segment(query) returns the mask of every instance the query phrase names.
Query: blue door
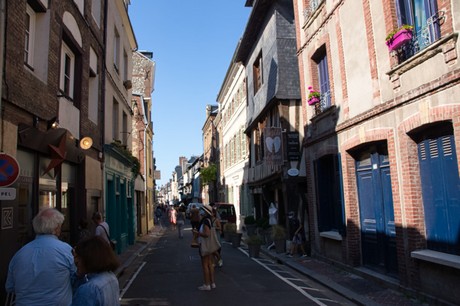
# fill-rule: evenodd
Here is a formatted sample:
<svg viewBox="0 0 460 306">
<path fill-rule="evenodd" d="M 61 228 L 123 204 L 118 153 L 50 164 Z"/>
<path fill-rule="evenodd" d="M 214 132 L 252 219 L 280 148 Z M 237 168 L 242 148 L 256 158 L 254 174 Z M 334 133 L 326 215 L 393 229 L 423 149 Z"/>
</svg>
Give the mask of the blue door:
<svg viewBox="0 0 460 306">
<path fill-rule="evenodd" d="M 460 255 L 460 184 L 455 144 L 453 134 L 434 137 L 430 137 L 418 143 L 418 152 L 419 156 L 423 201 L 425 216 L 426 234 L 427 244 L 429 249 L 456 255 Z"/>
<path fill-rule="evenodd" d="M 394 216 L 391 183 L 391 177 L 388 156 L 385 149 L 377 151 L 377 149 L 363 154 L 356 162 L 357 176 L 358 194 L 360 213 L 362 252 L 362 256 L 363 264 L 370 267 L 385 273 L 393 274 L 397 272 L 397 265 Z"/>
</svg>

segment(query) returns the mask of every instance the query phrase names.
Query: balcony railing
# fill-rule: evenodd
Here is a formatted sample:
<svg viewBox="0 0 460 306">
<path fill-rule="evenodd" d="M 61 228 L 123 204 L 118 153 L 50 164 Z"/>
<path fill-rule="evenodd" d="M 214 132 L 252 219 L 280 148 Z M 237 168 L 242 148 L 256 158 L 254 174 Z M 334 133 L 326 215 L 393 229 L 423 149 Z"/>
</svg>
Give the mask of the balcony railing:
<svg viewBox="0 0 460 306">
<path fill-rule="evenodd" d="M 320 102 L 315 105 L 315 115 L 318 115 L 325 111 L 331 107 L 331 96 L 330 91 L 326 91 L 328 92 L 322 92 L 320 96 Z"/>
<path fill-rule="evenodd" d="M 440 28 L 445 19 L 444 11 L 440 11 L 435 14 L 427 19 L 426 26 L 417 31 L 413 33 L 413 36 L 411 41 L 395 51 L 394 55 L 398 58 L 398 62 L 401 63 L 423 50 L 430 45 L 440 38 Z"/>
<path fill-rule="evenodd" d="M 324 0 L 310 0 L 309 5 L 305 8 L 303 12 L 304 20 L 306 20 L 317 10 L 319 6 Z"/>
</svg>

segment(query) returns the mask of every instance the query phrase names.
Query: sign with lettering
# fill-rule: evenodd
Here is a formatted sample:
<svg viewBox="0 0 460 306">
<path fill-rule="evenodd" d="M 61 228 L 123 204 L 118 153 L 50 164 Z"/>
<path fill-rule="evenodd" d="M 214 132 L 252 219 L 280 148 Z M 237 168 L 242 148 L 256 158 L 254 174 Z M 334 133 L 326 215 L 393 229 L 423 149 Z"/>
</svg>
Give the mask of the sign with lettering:
<svg viewBox="0 0 460 306">
<path fill-rule="evenodd" d="M 0 200 L 15 200 L 16 198 L 16 189 L 14 188 L 0 188 Z"/>
<path fill-rule="evenodd" d="M 288 161 L 297 161 L 300 159 L 299 146 L 300 148 L 299 133 L 297 132 L 288 132 L 287 135 L 287 155 Z"/>
</svg>

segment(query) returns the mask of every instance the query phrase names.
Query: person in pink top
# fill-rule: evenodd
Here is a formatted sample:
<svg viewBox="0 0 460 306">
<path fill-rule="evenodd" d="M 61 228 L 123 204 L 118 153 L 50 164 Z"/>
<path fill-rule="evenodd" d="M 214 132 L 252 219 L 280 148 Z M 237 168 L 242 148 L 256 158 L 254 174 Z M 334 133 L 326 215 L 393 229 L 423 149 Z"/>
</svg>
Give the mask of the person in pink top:
<svg viewBox="0 0 460 306">
<path fill-rule="evenodd" d="M 173 206 L 172 209 L 171 207 L 169 213 L 170 218 L 170 222 L 172 225 L 175 231 L 176 227 L 177 212 L 176 210 Z"/>
</svg>

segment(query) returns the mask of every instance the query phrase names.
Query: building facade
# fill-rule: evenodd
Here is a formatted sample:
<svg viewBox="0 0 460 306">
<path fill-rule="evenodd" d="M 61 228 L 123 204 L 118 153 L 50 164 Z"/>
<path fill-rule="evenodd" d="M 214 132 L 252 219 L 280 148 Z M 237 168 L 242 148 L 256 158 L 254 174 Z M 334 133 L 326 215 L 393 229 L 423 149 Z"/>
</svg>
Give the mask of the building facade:
<svg viewBox="0 0 460 306">
<path fill-rule="evenodd" d="M 459 147 L 460 73 L 458 32 L 460 27 L 460 4 L 455 1 L 315 1 L 300 1 L 294 1 L 296 20 L 297 45 L 306 133 L 303 147 L 306 153 L 311 246 L 313 255 L 326 258 L 348 266 L 365 268 L 398 282 L 400 286 L 453 303 L 460 301 L 460 296 L 456 287 L 460 280 L 460 212 L 457 200 L 460 196 L 458 162 Z M 401 32 L 386 40 L 387 35 L 397 32 L 404 24 L 410 31 L 403 31 L 408 40 L 395 46 Z M 318 102 L 309 99 L 316 91 L 321 95 Z"/>
<path fill-rule="evenodd" d="M 132 92 L 133 114 L 131 137 L 132 135 L 132 153 L 139 161 L 140 167 L 138 175 L 135 179 L 134 193 L 134 204 L 136 213 L 137 233 L 139 235 L 147 234 L 150 229 L 154 226 L 153 222 L 154 218 L 153 214 L 154 210 L 154 163 L 152 143 L 153 141 L 153 124 L 151 120 L 151 114 L 152 106 L 151 95 L 154 89 L 155 69 L 155 63 L 152 59 L 152 52 L 133 52 L 133 72 L 132 79 L 133 87 Z"/>
<path fill-rule="evenodd" d="M 103 203 L 103 179 L 101 167 L 103 127 L 103 88 L 104 30 L 105 18 L 103 10 L 104 1 L 93 1 L 86 6 L 80 1 L 56 1 L 36 0 L 32 1 L 1 1 L 1 44 L 2 86 L 0 123 L 1 131 L 0 141 L 1 159 L 7 155 L 16 159 L 18 167 L 18 178 L 10 184 L 1 184 L 11 192 L 11 197 L 0 199 L 2 215 L 0 234 L 0 281 L 4 283 L 9 261 L 16 251 L 35 237 L 31 224 L 32 219 L 41 208 L 52 207 L 61 211 L 65 216 L 61 239 L 73 245 L 79 240 L 79 221 L 89 218 Z M 4 300 L 5 294 L 3 286 L 0 290 L 0 301 Z"/>
<path fill-rule="evenodd" d="M 255 210 L 256 217 L 268 217 L 268 210 L 271 203 L 278 207 L 278 220 L 281 225 L 288 226 L 287 221 L 288 210 L 296 212 L 302 221 L 306 220 L 305 169 L 300 144 L 303 140 L 302 118 L 298 66 L 296 54 L 296 42 L 292 1 L 284 0 L 280 1 L 246 1 L 246 5 L 253 8 L 234 60 L 243 64 L 247 76 L 246 125 L 245 133 L 248 139 L 249 160 L 246 170 L 248 184 Z"/>
<path fill-rule="evenodd" d="M 200 169 L 202 180 L 202 197 L 203 203 L 209 203 L 218 201 L 217 169 L 219 162 L 217 150 L 218 138 L 217 129 L 215 121 L 218 114 L 218 105 L 206 105 L 206 120 L 202 128 L 203 140 L 203 165 Z"/>
<path fill-rule="evenodd" d="M 220 172 L 219 180 L 224 192 L 222 202 L 233 203 L 235 207 L 237 218 L 237 225 L 240 226 L 245 215 L 254 215 L 253 207 L 248 196 L 249 192 L 245 168 L 248 162 L 249 152 L 247 138 L 244 132 L 246 128 L 246 99 L 247 93 L 245 68 L 240 62 L 234 62 L 233 57 L 217 97 L 219 104 L 220 122 L 219 120 L 220 142 Z"/>
</svg>

